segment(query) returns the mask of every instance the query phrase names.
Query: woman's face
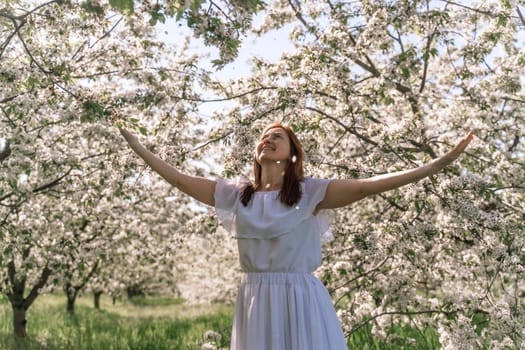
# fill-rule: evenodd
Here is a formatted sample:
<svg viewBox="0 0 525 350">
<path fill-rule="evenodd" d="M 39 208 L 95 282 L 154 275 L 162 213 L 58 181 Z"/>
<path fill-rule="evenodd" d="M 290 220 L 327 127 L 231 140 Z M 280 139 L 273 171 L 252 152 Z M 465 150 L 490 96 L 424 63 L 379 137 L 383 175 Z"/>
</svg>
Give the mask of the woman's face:
<svg viewBox="0 0 525 350">
<path fill-rule="evenodd" d="M 266 161 L 281 162 L 285 163 L 290 157 L 290 140 L 285 130 L 281 128 L 278 127 L 267 130 L 266 133 L 260 139 L 256 149 L 256 159 L 259 164 L 261 164 Z"/>
</svg>

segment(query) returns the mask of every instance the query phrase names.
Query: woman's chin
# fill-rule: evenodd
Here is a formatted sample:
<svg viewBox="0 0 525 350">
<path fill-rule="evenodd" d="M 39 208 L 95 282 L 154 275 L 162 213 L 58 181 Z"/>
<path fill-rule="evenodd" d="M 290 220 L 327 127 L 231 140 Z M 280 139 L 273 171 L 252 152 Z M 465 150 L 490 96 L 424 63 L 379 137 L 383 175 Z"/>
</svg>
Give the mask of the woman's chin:
<svg viewBox="0 0 525 350">
<path fill-rule="evenodd" d="M 285 162 L 286 161 L 281 159 L 270 157 L 260 157 L 258 161 L 259 164 L 262 165 L 267 165 L 284 164 Z"/>
</svg>

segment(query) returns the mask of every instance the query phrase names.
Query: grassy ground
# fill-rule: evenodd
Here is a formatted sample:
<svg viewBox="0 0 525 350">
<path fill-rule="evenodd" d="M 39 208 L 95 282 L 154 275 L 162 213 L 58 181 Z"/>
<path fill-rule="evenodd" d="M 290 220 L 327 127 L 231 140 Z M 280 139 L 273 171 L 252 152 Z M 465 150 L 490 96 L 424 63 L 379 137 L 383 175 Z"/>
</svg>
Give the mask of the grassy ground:
<svg viewBox="0 0 525 350">
<path fill-rule="evenodd" d="M 121 300 L 114 305 L 108 297 L 103 296 L 101 300 L 101 310 L 93 309 L 92 298 L 79 298 L 74 315 L 67 315 L 65 295 L 45 295 L 39 297 L 28 313 L 28 338 L 23 340 L 15 339 L 12 335 L 12 318 L 10 305 L 0 303 L 0 350 L 49 350 L 53 349 L 104 350 L 164 349 L 177 350 L 201 350 L 204 343 L 214 341 L 218 348 L 229 349 L 233 311 L 233 306 L 217 305 L 189 306 L 178 300 L 153 298 L 137 299 L 132 302 Z M 419 330 L 407 327 L 393 326 L 390 330 L 387 339 L 379 339 L 371 334 L 371 330 L 365 327 L 348 338 L 349 349 L 370 350 L 426 349 L 431 350 L 440 348 L 435 331 L 431 329 Z M 220 338 L 204 339 L 208 330 L 220 334 Z"/>
<path fill-rule="evenodd" d="M 163 299 L 139 300 L 133 303 L 124 300 L 112 305 L 111 299 L 102 297 L 100 310 L 93 309 L 91 298 L 79 298 L 74 315 L 67 315 L 65 295 L 46 295 L 39 297 L 30 309 L 27 318 L 28 339 L 20 341 L 12 337 L 12 316 L 9 304 L 0 305 L 0 340 L 0 350 L 25 349 L 63 349 L 104 350 L 130 349 L 162 349 L 200 350 L 203 343 L 210 340 L 203 339 L 206 331 L 212 330 L 223 335 L 216 343 L 225 347 L 228 343 L 233 314 L 233 307 L 221 305 L 192 306 Z"/>
<path fill-rule="evenodd" d="M 355 350 L 437 350 L 441 348 L 438 338 L 437 332 L 431 328 L 420 330 L 407 326 L 394 325 L 388 329 L 387 338 L 379 338 L 372 335 L 371 328 L 362 329 L 354 333 L 347 339 L 348 349 Z"/>
</svg>

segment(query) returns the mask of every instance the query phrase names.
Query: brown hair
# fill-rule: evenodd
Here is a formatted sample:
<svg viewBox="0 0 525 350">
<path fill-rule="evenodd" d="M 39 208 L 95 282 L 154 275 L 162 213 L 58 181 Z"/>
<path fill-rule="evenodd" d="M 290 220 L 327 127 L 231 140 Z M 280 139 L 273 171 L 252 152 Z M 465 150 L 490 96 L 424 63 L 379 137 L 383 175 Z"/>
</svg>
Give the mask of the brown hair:
<svg viewBox="0 0 525 350">
<path fill-rule="evenodd" d="M 304 179 L 303 170 L 303 165 L 304 153 L 300 142 L 294 132 L 289 126 L 278 123 L 273 123 L 265 128 L 261 134 L 260 139 L 270 130 L 276 128 L 281 128 L 286 132 L 289 138 L 291 155 L 295 159 L 291 159 L 287 162 L 282 187 L 279 193 L 279 198 L 282 203 L 291 206 L 298 202 L 302 196 L 301 187 L 301 183 Z M 259 188 L 261 180 L 261 166 L 254 157 L 253 171 L 254 171 L 254 184 L 249 184 L 241 191 L 241 201 L 246 207 L 252 197 L 254 192 Z"/>
</svg>

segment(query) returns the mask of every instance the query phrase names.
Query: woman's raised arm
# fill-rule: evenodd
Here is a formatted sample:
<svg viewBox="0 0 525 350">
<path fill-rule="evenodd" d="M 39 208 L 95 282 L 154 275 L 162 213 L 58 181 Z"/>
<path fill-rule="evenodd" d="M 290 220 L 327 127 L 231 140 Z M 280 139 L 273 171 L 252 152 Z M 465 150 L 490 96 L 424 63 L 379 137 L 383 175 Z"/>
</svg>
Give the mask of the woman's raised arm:
<svg viewBox="0 0 525 350">
<path fill-rule="evenodd" d="M 120 131 L 130 146 L 151 168 L 172 185 L 187 194 L 199 201 L 210 206 L 214 206 L 215 202 L 214 197 L 216 182 L 212 180 L 201 177 L 185 175 L 169 164 L 145 148 L 139 141 L 137 136 L 125 129 L 120 129 Z"/>
<path fill-rule="evenodd" d="M 363 179 L 354 179 L 334 180 L 329 183 L 324 199 L 317 206 L 316 211 L 323 209 L 331 209 L 345 206 L 371 195 L 376 194 L 400 187 L 419 180 L 437 173 L 457 158 L 464 150 L 473 138 L 472 133 L 469 133 L 464 139 L 460 141 L 456 147 L 444 155 L 423 166 L 413 169 L 386 174 Z"/>
</svg>

